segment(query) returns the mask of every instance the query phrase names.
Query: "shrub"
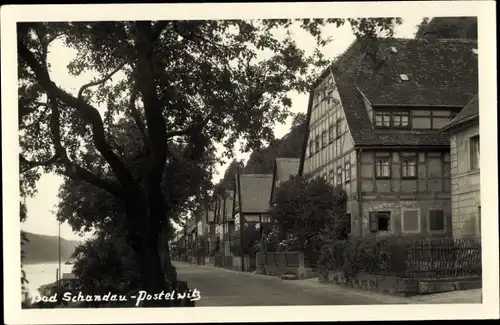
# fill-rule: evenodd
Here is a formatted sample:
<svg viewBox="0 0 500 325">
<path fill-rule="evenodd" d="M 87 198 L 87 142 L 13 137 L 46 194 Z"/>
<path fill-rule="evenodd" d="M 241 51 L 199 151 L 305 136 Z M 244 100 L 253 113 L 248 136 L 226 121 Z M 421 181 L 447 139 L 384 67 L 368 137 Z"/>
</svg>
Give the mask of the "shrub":
<svg viewBox="0 0 500 325">
<path fill-rule="evenodd" d="M 433 277 L 477 274 L 481 271 L 480 242 L 472 240 L 433 238 L 408 238 L 391 236 L 382 239 L 370 238 L 358 238 L 342 241 L 328 241 L 322 247 L 318 264 L 321 274 L 325 276 L 330 271 L 342 271 L 347 279 L 351 278 L 360 273 L 367 273 L 381 275 L 405 277 L 433 276 Z"/>
</svg>

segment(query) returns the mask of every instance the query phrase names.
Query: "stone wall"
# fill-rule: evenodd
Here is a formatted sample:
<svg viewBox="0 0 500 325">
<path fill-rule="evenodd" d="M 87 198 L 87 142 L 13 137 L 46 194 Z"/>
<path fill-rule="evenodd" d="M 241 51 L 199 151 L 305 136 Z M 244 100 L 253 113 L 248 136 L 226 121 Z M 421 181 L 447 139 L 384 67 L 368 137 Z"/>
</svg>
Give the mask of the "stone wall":
<svg viewBox="0 0 500 325">
<path fill-rule="evenodd" d="M 482 287 L 482 282 L 481 277 L 475 276 L 458 278 L 421 280 L 408 278 L 403 278 L 391 276 L 383 276 L 367 274 L 360 274 L 351 279 L 346 279 L 342 271 L 330 271 L 326 274 L 319 274 L 319 282 L 326 284 L 335 284 L 349 287 L 407 297 L 411 296 L 461 290 L 477 289 Z"/>
</svg>

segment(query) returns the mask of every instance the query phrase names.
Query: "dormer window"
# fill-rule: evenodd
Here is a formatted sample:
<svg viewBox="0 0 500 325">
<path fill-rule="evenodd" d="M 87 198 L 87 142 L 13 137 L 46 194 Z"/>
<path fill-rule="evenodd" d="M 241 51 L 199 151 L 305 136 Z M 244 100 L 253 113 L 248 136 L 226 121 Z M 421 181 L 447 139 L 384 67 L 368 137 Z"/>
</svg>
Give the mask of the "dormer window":
<svg viewBox="0 0 500 325">
<path fill-rule="evenodd" d="M 404 74 L 400 74 L 399 76 L 402 81 L 408 81 L 409 79 L 408 75 Z"/>
<path fill-rule="evenodd" d="M 383 111 L 375 111 L 375 126 L 378 128 L 409 128 L 409 111 L 387 111 L 381 110 Z"/>
</svg>

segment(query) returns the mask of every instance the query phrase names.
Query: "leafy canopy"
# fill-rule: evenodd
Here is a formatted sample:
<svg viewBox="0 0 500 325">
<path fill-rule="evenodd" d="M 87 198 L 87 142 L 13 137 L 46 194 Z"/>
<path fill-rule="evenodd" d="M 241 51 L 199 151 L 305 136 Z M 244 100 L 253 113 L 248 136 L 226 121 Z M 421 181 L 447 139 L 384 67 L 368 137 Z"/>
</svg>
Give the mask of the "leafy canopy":
<svg viewBox="0 0 500 325">
<path fill-rule="evenodd" d="M 302 176 L 293 176 L 277 188 L 275 199 L 275 204 L 271 207 L 270 214 L 273 219 L 278 223 L 284 232 L 296 239 L 300 248 L 305 249 L 312 240 L 322 239 L 321 235 L 324 231 L 331 232 L 341 232 L 343 236 L 347 230 L 345 225 L 346 193 L 342 188 L 332 186 L 323 178 L 315 178 L 309 179 Z M 333 228 L 340 225 L 343 228 Z"/>
<path fill-rule="evenodd" d="M 188 210 L 195 197 L 204 195 L 215 164 L 219 158 L 215 157 L 215 144 L 223 144 L 226 156 L 231 156 L 235 142 L 242 138 L 245 150 L 260 147 L 262 140 L 273 140 L 273 126 L 289 117 L 290 91 L 307 92 L 316 76 L 329 62 L 318 49 L 332 41 L 321 36 L 323 27 L 331 24 L 339 26 L 345 23 L 345 19 L 304 19 L 300 20 L 218 21 L 89 22 L 23 23 L 18 26 L 19 80 L 19 132 L 22 195 L 33 195 L 36 190 L 36 182 L 43 172 L 53 172 L 67 177 L 60 194 L 59 218 L 68 220 L 77 229 L 85 231 L 92 227 L 122 221 L 123 203 L 128 201 L 124 192 L 162 195 L 168 205 L 167 216 L 171 217 Z M 70 75 L 77 76 L 90 72 L 97 77 L 72 92 L 52 80 L 49 59 L 52 41 L 75 50 L 77 54 L 66 68 Z M 392 35 L 394 25 L 401 23 L 399 18 L 348 19 L 357 37 L 375 37 L 380 34 Z M 296 22 L 316 39 L 318 50 L 308 56 L 288 32 L 283 39 L 277 36 L 275 30 L 286 29 Z M 263 52 L 272 53 L 266 59 L 259 59 Z"/>
</svg>

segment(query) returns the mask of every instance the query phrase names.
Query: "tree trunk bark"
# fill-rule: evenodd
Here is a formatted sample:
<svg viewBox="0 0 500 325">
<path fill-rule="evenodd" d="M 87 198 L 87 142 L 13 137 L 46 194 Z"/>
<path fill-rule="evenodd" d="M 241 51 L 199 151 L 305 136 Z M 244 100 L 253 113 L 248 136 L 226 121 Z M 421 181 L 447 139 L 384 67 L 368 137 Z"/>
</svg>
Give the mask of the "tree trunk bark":
<svg viewBox="0 0 500 325">
<path fill-rule="evenodd" d="M 157 245 L 153 245 L 146 242 L 138 243 L 139 248 L 135 250 L 136 258 L 141 276 L 141 281 L 143 286 L 142 290 L 146 291 L 148 295 L 154 295 L 163 292 L 167 292 L 171 291 L 170 285 L 165 280 L 163 270 Z M 162 300 L 146 300 L 144 303 L 144 307 L 168 307 L 168 301 Z"/>
</svg>

